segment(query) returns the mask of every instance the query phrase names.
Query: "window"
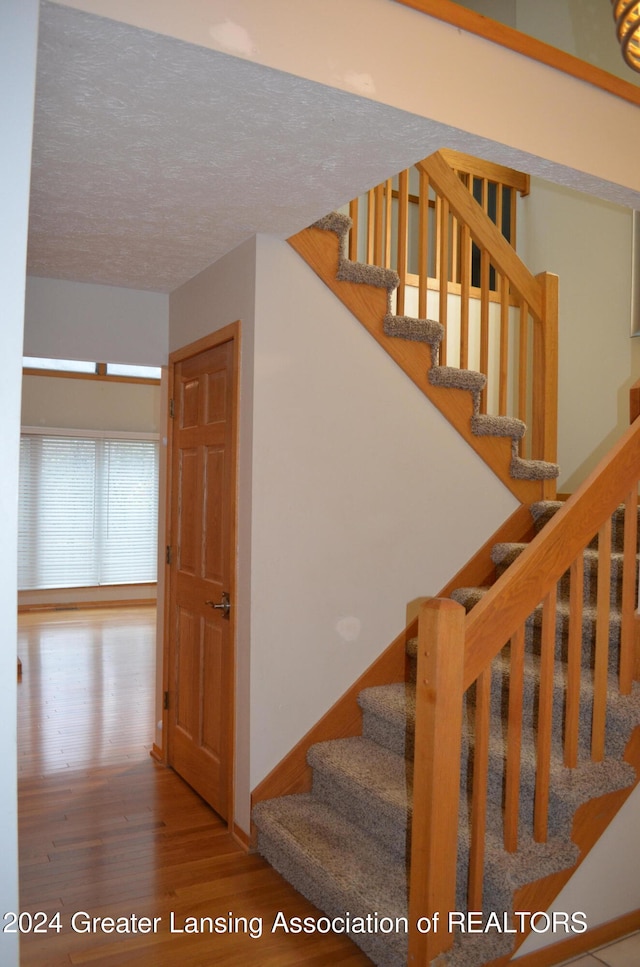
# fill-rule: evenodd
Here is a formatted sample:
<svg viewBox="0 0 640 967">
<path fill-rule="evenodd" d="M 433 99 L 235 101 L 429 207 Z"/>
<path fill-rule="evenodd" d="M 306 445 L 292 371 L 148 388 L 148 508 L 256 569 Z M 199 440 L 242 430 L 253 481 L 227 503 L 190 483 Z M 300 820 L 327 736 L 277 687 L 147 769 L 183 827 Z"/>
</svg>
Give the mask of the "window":
<svg viewBox="0 0 640 967">
<path fill-rule="evenodd" d="M 32 431 L 23 433 L 21 440 L 19 528 L 19 589 L 92 586 L 111 584 L 154 582 L 157 576 L 158 444 L 155 440 L 134 438 L 129 435 L 76 435 Z"/>
<path fill-rule="evenodd" d="M 91 374 L 96 374 L 96 363 L 91 361 L 65 360 L 36 357 L 23 357 L 23 366 L 27 368 L 46 370 L 56 370 L 63 373 L 68 372 Z"/>
<path fill-rule="evenodd" d="M 148 379 L 155 379 L 159 380 L 161 377 L 161 367 L 156 367 L 142 366 L 108 363 L 106 365 L 106 374 L 112 376 L 136 377 Z"/>
</svg>

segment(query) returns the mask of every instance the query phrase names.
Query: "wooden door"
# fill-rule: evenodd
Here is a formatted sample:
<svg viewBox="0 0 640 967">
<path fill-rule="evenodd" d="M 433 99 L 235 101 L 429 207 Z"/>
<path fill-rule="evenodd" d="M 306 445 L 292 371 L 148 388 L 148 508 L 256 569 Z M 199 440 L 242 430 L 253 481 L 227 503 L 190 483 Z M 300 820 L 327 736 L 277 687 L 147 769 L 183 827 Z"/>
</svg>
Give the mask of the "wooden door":
<svg viewBox="0 0 640 967">
<path fill-rule="evenodd" d="M 235 494 L 236 359 L 237 335 L 233 327 L 232 336 L 186 356 L 187 349 L 173 355 L 173 417 L 171 429 L 170 525 L 171 549 L 169 616 L 168 763 L 226 820 L 232 806 L 234 650 Z M 228 595 L 229 609 L 223 606 Z"/>
</svg>

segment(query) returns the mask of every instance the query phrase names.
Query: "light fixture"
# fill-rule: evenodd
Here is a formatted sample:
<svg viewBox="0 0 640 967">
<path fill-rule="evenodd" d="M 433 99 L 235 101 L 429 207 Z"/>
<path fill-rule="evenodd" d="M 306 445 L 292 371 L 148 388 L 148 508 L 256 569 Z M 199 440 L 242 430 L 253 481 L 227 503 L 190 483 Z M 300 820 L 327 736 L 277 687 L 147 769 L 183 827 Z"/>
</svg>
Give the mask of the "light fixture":
<svg viewBox="0 0 640 967">
<path fill-rule="evenodd" d="M 623 57 L 628 66 L 634 70 L 640 72 L 640 0 L 611 0 L 618 39 L 620 44 Z"/>
</svg>

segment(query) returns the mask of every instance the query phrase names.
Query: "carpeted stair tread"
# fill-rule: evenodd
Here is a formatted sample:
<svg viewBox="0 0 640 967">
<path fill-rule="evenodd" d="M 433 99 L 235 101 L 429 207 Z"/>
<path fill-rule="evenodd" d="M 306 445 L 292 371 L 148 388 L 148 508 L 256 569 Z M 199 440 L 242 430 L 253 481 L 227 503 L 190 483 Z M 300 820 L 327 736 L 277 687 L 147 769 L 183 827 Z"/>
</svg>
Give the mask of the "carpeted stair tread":
<svg viewBox="0 0 640 967">
<path fill-rule="evenodd" d="M 439 345 L 444 335 L 444 327 L 438 322 L 427 319 L 422 319 L 406 316 L 399 316 L 388 312 L 384 319 L 383 327 L 386 335 L 413 341 L 424 342 L 430 345 Z"/>
<path fill-rule="evenodd" d="M 344 256 L 344 242 L 352 224 L 351 217 L 334 212 L 314 223 L 313 227 L 327 231 L 332 231 L 338 236 L 340 243 L 340 252 L 336 278 L 341 281 L 347 281 L 362 284 L 368 284 L 387 289 L 390 292 L 394 291 L 399 283 L 399 275 L 393 270 L 358 262 L 353 262 Z"/>
<path fill-rule="evenodd" d="M 510 465 L 510 474 L 514 479 L 535 480 L 541 480 L 556 479 L 560 473 L 560 468 L 557 464 L 540 460 L 535 460 L 525 459 L 518 456 L 513 456 Z"/>
<path fill-rule="evenodd" d="M 362 284 L 367 284 L 386 289 L 390 292 L 394 291 L 399 283 L 399 277 L 395 271 L 381 267 L 351 261 L 347 259 L 341 259 L 336 277 L 340 281 L 345 281 Z"/>
<path fill-rule="evenodd" d="M 474 414 L 471 419 L 471 429 L 475 436 L 489 436 L 510 437 L 515 440 L 519 440 L 525 435 L 526 429 L 524 422 L 514 418 L 485 414 Z"/>
<path fill-rule="evenodd" d="M 352 917 L 364 917 L 375 912 L 380 916 L 407 917 L 406 867 L 404 861 L 399 859 L 329 806 L 306 793 L 259 803 L 254 809 L 254 819 L 260 831 L 259 847 L 262 854 L 291 884 L 330 917 L 343 916 L 347 910 Z M 393 967 L 403 967 L 406 963 L 406 936 L 402 933 L 352 935 L 352 939 L 378 964 Z"/>
<path fill-rule="evenodd" d="M 332 231 L 341 239 L 345 239 L 352 226 L 352 219 L 347 215 L 334 211 L 323 217 L 315 222 L 312 227 L 327 231 Z"/>
<path fill-rule="evenodd" d="M 467 612 L 479 602 L 489 589 L 489 586 L 480 586 L 476 587 L 462 587 L 454 589 L 450 595 L 451 599 L 462 605 Z"/>
<path fill-rule="evenodd" d="M 477 396 L 484 388 L 486 384 L 486 376 L 480 372 L 441 365 L 443 366 L 434 366 L 429 370 L 428 377 L 430 383 L 435 386 L 465 390 Z"/>
<path fill-rule="evenodd" d="M 514 562 L 520 554 L 524 551 L 528 544 L 523 542 L 501 542 L 493 545 L 491 552 L 491 560 L 496 566 L 500 566 L 504 569 Z"/>
</svg>

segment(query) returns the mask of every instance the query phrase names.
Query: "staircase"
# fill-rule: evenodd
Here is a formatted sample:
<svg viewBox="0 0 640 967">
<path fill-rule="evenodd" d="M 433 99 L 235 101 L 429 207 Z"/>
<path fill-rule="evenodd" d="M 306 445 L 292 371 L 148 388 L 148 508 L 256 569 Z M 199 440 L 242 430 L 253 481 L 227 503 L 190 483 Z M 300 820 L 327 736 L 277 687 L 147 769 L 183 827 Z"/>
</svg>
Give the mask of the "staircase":
<svg viewBox="0 0 640 967">
<path fill-rule="evenodd" d="M 523 507 L 497 532 L 489 566 L 486 546 L 462 570 L 469 575 L 423 605 L 419 625 L 398 638 L 362 678 L 370 687 L 353 687 L 310 733 L 254 792 L 258 848 L 273 865 L 379 965 L 447 963 L 453 967 L 506 964 L 531 927 L 525 921 L 512 933 L 512 910 L 545 911 L 625 799 L 640 774 L 640 692 L 637 684 L 634 634 L 637 599 L 640 420 L 636 422 L 574 496 L 564 505 L 555 501 L 555 284 L 548 275 L 531 276 L 438 153 L 420 164 L 421 181 L 436 187 L 445 242 L 451 213 L 463 227 L 460 244 L 469 255 L 472 240 L 480 249 L 486 278 L 494 270 L 499 284 L 503 323 L 516 306 L 520 326 L 519 411 L 533 414 L 533 442 L 524 456 L 524 421 L 505 412 L 487 413 L 484 373 L 445 364 L 443 323 L 394 314 L 398 276 L 388 268 L 350 261 L 345 253 L 350 220 L 334 213 L 289 241 L 520 500 Z M 500 922 L 475 935 L 447 928 L 450 912 L 495 911 Z M 417 930 L 417 923 L 438 914 L 439 930 Z M 440 306 L 446 312 L 447 275 L 440 282 Z M 483 294 L 480 326 L 486 330 L 488 294 Z M 497 351 L 504 357 L 508 330 L 503 326 Z M 445 243 L 440 244 L 440 265 L 447 263 Z M 352 708 L 356 691 L 362 726 Z M 532 358 L 521 352 L 533 343 Z M 573 821 L 580 808 L 580 832 Z"/>
<path fill-rule="evenodd" d="M 363 715 L 362 736 L 320 743 L 309 749 L 308 760 L 314 771 L 311 793 L 262 802 L 254 810 L 261 854 L 328 917 L 351 916 L 351 938 L 381 967 L 407 964 L 408 905 L 407 894 L 416 696 L 415 681 L 415 638 L 408 645 L 411 672 L 407 682 L 366 689 L 358 696 Z M 640 686 L 635 685 L 630 696 L 620 695 L 616 688 L 620 644 L 624 510 L 614 513 L 611 575 L 608 673 L 609 685 L 605 754 L 601 763 L 590 760 L 591 727 L 593 708 L 593 677 L 590 671 L 581 680 L 577 767 L 569 770 L 563 763 L 563 720 L 568 640 L 569 579 L 566 575 L 558 585 L 559 606 L 556 631 L 551 772 L 553 779 L 546 843 L 534 842 L 533 794 L 535 783 L 541 621 L 539 608 L 526 621 L 518 853 L 505 851 L 503 811 L 507 728 L 504 710 L 511 668 L 509 650 L 505 649 L 493 661 L 491 692 L 492 727 L 490 731 L 483 910 L 512 913 L 514 891 L 528 883 L 575 865 L 579 851 L 570 838 L 574 811 L 585 802 L 636 783 L 636 770 L 623 759 L 626 743 L 640 720 Z M 456 911 L 467 910 L 465 890 L 469 872 L 469 828 L 471 775 L 474 761 L 475 687 L 467 692 L 463 717 Z M 514 935 L 491 929 L 487 934 L 458 935 L 446 963 L 468 967 L 484 964 L 510 951 Z M 592 545 L 583 554 L 584 602 L 582 661 L 585 670 L 593 668 L 598 564 L 597 548 Z M 492 554 L 498 578 L 522 553 L 526 544 L 496 544 Z M 562 505 L 542 501 L 530 507 L 536 529 L 540 530 Z M 486 588 L 458 588 L 450 596 L 470 611 L 481 599 Z M 367 915 L 378 918 L 367 929 Z"/>
<path fill-rule="evenodd" d="M 384 266 L 354 261 L 347 257 L 347 239 L 352 224 L 350 218 L 335 212 L 288 240 L 292 246 L 339 298 L 523 504 L 555 496 L 557 385 L 557 278 L 549 273 L 532 276 L 492 221 L 438 152 L 418 164 L 424 186 L 419 207 L 427 209 L 434 204 L 429 193 L 436 189 L 438 220 L 430 244 L 438 248 L 437 279 L 425 273 L 416 278 L 420 318 L 395 312 L 409 301 L 406 271 L 399 265 L 399 273 Z M 483 286 L 479 290 L 470 288 L 467 271 L 472 259 L 473 245 L 481 252 Z M 426 288 L 440 286 L 439 322 L 426 317 Z M 448 265 L 453 261 L 462 263 L 462 284 L 449 282 Z M 455 330 L 449 300 L 453 299 L 460 314 L 459 342 L 454 345 Z M 471 343 L 477 344 L 478 369 L 467 368 Z M 450 227 L 454 223 L 462 233 L 458 242 Z M 491 285 L 491 272 L 496 276 L 499 295 Z M 525 417 L 531 429 L 525 440 Z M 398 250 L 409 247 L 398 238 Z"/>
</svg>

